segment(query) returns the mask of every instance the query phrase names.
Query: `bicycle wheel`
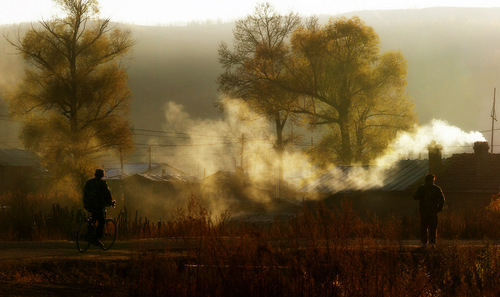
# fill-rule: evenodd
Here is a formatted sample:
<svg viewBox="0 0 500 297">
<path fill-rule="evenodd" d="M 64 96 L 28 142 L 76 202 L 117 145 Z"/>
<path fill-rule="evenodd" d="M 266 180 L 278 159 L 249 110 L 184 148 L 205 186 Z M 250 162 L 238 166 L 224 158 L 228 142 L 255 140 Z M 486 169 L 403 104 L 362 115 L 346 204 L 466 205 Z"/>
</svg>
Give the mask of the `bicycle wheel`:
<svg viewBox="0 0 500 297">
<path fill-rule="evenodd" d="M 106 221 L 104 229 L 103 236 L 101 239 L 101 241 L 103 245 L 103 250 L 107 250 L 111 248 L 113 245 L 116 239 L 117 233 L 117 229 L 116 224 L 114 220 L 110 218 L 107 218 Z"/>
<path fill-rule="evenodd" d="M 90 242 L 88 241 L 89 235 L 89 223 L 87 220 L 83 220 L 80 224 L 78 231 L 77 230 L 76 241 L 77 249 L 82 253 L 86 251 L 89 247 L 90 246 Z"/>
</svg>

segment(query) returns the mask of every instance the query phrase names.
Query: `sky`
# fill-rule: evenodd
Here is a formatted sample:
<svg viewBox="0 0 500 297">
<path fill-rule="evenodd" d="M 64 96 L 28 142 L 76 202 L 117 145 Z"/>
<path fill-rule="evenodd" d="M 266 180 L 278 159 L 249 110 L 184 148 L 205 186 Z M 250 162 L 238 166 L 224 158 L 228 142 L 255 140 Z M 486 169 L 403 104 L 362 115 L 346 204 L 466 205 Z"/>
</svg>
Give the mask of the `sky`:
<svg viewBox="0 0 500 297">
<path fill-rule="evenodd" d="M 266 1 L 250 0 L 118 0 L 100 0 L 101 17 L 110 18 L 112 21 L 140 25 L 165 25 L 212 20 L 213 21 L 230 21 L 244 17 L 252 13 L 256 4 Z M 292 11 L 304 16 L 324 14 L 334 15 L 349 12 L 363 10 L 377 10 L 437 7 L 500 7 L 500 1 L 496 0 L 390 0 L 383 1 L 361 0 L 277 0 L 269 0 L 268 2 L 280 12 L 285 13 Z M 33 22 L 43 19 L 49 19 L 58 13 L 57 7 L 52 0 L 0 0 L 0 24 L 12 24 L 22 22 Z"/>
</svg>

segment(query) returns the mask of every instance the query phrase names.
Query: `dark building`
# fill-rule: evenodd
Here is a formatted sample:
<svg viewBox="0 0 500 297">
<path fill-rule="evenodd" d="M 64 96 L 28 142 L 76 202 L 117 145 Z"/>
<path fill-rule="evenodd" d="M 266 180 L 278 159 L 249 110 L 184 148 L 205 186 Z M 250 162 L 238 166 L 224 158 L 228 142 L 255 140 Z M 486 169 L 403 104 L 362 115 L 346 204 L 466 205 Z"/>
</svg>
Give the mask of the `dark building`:
<svg viewBox="0 0 500 297">
<path fill-rule="evenodd" d="M 328 203 L 338 205 L 344 200 L 349 200 L 354 208 L 361 211 L 368 211 L 383 214 L 393 213 L 409 215 L 416 215 L 418 211 L 418 205 L 412 198 L 414 192 L 418 186 L 424 182 L 424 176 L 430 172 L 436 175 L 436 184 L 442 188 L 446 198 L 446 211 L 459 211 L 475 209 L 483 209 L 489 205 L 492 199 L 498 197 L 500 190 L 500 154 L 492 154 L 488 152 L 488 142 L 475 142 L 474 147 L 474 153 L 453 154 L 450 158 L 442 159 L 442 147 L 438 144 L 432 143 L 428 146 L 429 154 L 428 160 L 401 160 L 389 168 L 377 168 L 377 166 L 363 166 L 367 171 L 378 172 L 384 177 L 372 183 L 369 179 L 354 184 L 348 176 L 358 169 L 354 166 L 342 166 L 324 174 L 301 189 L 304 196 L 313 195 Z"/>
<path fill-rule="evenodd" d="M 19 191 L 27 192 L 36 190 L 42 185 L 41 181 L 46 174 L 44 169 L 40 165 L 39 158 L 33 153 L 29 151 L 16 149 L 0 149 L 0 193 Z"/>
<path fill-rule="evenodd" d="M 180 170 L 165 163 L 155 163 L 151 164 L 139 163 L 127 164 L 107 164 L 102 166 L 105 168 L 105 178 L 111 191 L 113 197 L 120 205 L 125 207 L 130 210 L 137 210 L 140 215 L 144 215 L 150 218 L 155 218 L 164 217 L 171 214 L 180 207 L 184 207 L 190 196 L 199 192 L 199 179 L 189 175 Z"/>
<path fill-rule="evenodd" d="M 447 199 L 447 204 L 450 209 L 461 208 L 483 208 L 489 205 L 492 198 L 496 198 L 500 191 L 500 154 L 493 154 L 489 153 L 489 147 L 487 142 L 476 142 L 474 145 L 474 153 L 455 154 L 443 161 L 442 169 L 436 173 L 436 182 L 443 190 Z"/>
</svg>

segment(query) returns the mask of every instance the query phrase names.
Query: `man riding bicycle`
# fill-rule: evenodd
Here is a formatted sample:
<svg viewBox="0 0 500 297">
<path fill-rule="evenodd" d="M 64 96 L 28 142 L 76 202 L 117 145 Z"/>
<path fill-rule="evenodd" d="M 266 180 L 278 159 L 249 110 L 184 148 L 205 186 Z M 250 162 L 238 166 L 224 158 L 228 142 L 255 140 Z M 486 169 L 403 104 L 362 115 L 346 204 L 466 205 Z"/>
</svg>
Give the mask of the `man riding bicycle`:
<svg viewBox="0 0 500 297">
<path fill-rule="evenodd" d="M 114 206 L 115 202 L 112 198 L 106 182 L 103 180 L 104 172 L 101 168 L 95 171 L 95 177 L 86 182 L 83 193 L 83 198 L 84 208 L 91 213 L 93 219 L 97 221 L 98 225 L 95 233 L 95 237 L 91 238 L 87 238 L 87 240 L 97 246 L 103 247 L 103 245 L 100 240 L 103 235 L 103 231 L 105 224 L 105 207 Z"/>
</svg>

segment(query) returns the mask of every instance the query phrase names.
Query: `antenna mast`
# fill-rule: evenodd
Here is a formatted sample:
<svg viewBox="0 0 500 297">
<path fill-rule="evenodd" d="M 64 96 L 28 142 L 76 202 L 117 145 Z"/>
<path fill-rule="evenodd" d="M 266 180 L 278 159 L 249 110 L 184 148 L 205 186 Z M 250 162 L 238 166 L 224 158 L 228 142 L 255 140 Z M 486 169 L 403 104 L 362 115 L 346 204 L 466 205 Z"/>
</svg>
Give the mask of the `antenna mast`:
<svg viewBox="0 0 500 297">
<path fill-rule="evenodd" d="M 493 105 L 491 113 L 492 122 L 491 137 L 491 153 L 493 153 L 494 141 L 494 124 L 497 119 L 496 118 L 495 102 L 496 100 L 496 88 L 494 88 L 494 92 Z"/>
</svg>

